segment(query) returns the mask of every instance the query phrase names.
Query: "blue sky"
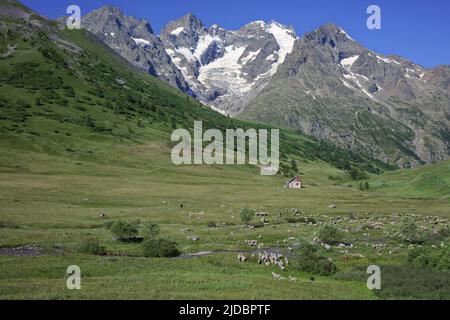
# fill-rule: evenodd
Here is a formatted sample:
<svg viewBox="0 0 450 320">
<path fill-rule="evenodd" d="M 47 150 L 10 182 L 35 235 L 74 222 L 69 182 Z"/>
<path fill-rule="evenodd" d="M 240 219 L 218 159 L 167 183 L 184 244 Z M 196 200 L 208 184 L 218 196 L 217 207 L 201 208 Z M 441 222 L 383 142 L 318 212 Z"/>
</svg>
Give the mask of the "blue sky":
<svg viewBox="0 0 450 320">
<path fill-rule="evenodd" d="M 22 2 L 47 17 L 54 18 L 65 14 L 67 6 L 73 4 L 79 5 L 83 15 L 89 11 L 107 4 L 117 5 L 128 14 L 149 20 L 156 34 L 167 23 L 184 15 L 189 12 L 193 13 L 207 25 L 216 23 L 227 29 L 237 29 L 251 21 L 258 20 L 275 20 L 283 24 L 292 25 L 299 36 L 329 22 L 333 22 L 340 26 L 353 38 L 368 48 L 383 54 L 398 54 L 426 67 L 430 67 L 440 64 L 450 64 L 450 0 L 343 0 L 339 1 L 325 0 L 224 0 L 220 1 L 208 0 L 64 0 L 53 1 L 33 0 L 23 0 Z M 382 30 L 368 30 L 366 26 L 367 15 L 366 10 L 370 4 L 379 5 L 382 11 Z"/>
</svg>

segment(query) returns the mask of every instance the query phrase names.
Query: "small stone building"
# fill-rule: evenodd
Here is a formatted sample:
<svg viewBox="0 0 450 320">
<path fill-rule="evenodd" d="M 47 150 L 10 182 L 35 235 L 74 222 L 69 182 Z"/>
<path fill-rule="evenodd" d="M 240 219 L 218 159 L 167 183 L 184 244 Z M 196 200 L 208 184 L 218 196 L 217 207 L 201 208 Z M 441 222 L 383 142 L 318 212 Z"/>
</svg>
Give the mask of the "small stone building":
<svg viewBox="0 0 450 320">
<path fill-rule="evenodd" d="M 286 187 L 292 189 L 301 189 L 302 187 L 302 181 L 300 177 L 297 176 L 293 178 L 286 183 Z"/>
</svg>

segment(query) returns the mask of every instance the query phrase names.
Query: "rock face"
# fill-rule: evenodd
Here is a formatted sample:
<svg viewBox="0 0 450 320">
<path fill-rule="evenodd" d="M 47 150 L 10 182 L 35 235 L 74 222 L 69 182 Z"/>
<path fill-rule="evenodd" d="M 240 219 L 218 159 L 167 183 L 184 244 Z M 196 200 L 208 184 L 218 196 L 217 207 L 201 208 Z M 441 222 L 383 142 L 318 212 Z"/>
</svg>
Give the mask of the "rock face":
<svg viewBox="0 0 450 320">
<path fill-rule="evenodd" d="M 428 70 L 403 58 L 396 56 L 384 56 L 367 50 L 351 38 L 340 27 L 330 24 L 308 34 L 296 42 L 292 52 L 267 85 L 239 116 L 244 118 L 286 126 L 351 149 L 362 152 L 383 161 L 407 167 L 447 159 L 450 154 L 450 66 L 442 66 Z"/>
<path fill-rule="evenodd" d="M 167 52 L 181 71 L 198 98 L 204 103 L 225 114 L 234 115 L 242 111 L 246 104 L 262 90 L 293 48 L 296 36 L 292 29 L 275 22 L 267 23 L 260 21 L 253 22 L 236 31 L 228 31 L 216 25 L 207 27 L 191 13 L 180 19 L 169 23 L 162 31 L 160 37 L 163 42 Z"/>
<path fill-rule="evenodd" d="M 104 6 L 85 15 L 82 19 L 82 27 L 94 34 L 102 41 L 118 53 L 124 58 L 137 67 L 164 81 L 169 83 L 184 92 L 190 92 L 189 87 L 180 71 L 172 62 L 159 38 L 155 35 L 148 21 L 125 15 L 119 8 L 112 6 Z"/>
</svg>

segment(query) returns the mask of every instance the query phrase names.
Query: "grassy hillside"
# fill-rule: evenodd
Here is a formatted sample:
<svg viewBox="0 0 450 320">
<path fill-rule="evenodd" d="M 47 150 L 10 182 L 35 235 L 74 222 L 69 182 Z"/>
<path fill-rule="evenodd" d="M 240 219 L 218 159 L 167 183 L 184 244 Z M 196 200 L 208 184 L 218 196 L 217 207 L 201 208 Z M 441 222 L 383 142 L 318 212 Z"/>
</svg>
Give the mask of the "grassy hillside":
<svg viewBox="0 0 450 320">
<path fill-rule="evenodd" d="M 369 299 L 386 297 L 367 290 L 364 279 L 316 274 L 298 266 L 297 251 L 303 241 L 313 242 L 323 224 L 338 224 L 344 236 L 341 240 L 355 245 L 350 248 L 317 249 L 322 258 L 335 264 L 340 273 L 373 264 L 402 266 L 409 251 L 404 239 L 395 236 L 410 220 L 411 214 L 417 215 L 416 223 L 428 229 L 444 227 L 448 218 L 449 198 L 408 199 L 400 179 L 402 174 L 409 175 L 412 171 L 375 174 L 388 169 L 382 164 L 336 148 L 288 130 L 281 130 L 284 173 L 291 174 L 290 161 L 295 158 L 307 189 L 291 190 L 284 188 L 285 176 L 263 177 L 254 166 L 174 166 L 170 159 L 170 133 L 177 127 L 192 128 L 194 120 L 204 120 L 207 128 L 267 127 L 260 124 L 239 121 L 222 116 L 169 86 L 131 67 L 83 31 L 58 32 L 47 24 L 4 19 L 0 21 L 0 41 L 3 45 L 0 69 L 0 299 L 29 298 L 52 299 L 126 298 L 133 299 Z M 159 223 L 161 236 L 177 243 L 182 256 L 177 258 L 144 258 L 141 244 L 115 241 L 107 227 L 114 221 L 136 220 Z M 262 250 L 279 250 L 292 256 L 293 265 L 283 272 L 277 267 L 256 264 L 256 249 L 244 241 L 257 239 Z M 71 264 L 79 264 L 82 270 L 82 291 L 68 291 L 65 286 L 65 269 Z M 245 207 L 268 212 L 269 225 L 261 225 L 260 218 L 254 218 L 255 229 L 245 227 L 240 218 L 240 210 Z M 77 252 L 78 244 L 85 238 L 96 238 L 107 252 L 103 257 Z M 361 191 L 349 176 L 347 170 L 370 175 L 371 190 Z M 272 272 L 294 277 L 296 281 L 272 279 Z M 249 263 L 237 263 L 237 252 L 246 253 Z M 428 286 L 411 297 L 419 298 L 434 290 Z M 423 168 L 423 179 L 431 185 L 425 173 L 436 168 Z M 444 189 L 426 191 L 431 195 L 445 193 Z M 410 297 L 409 293 L 399 292 L 396 297 Z M 448 184 L 448 179 L 436 172 Z M 387 189 L 392 185 L 398 192 Z"/>
<path fill-rule="evenodd" d="M 450 196 L 450 161 L 444 161 L 434 165 L 429 165 L 410 170 L 400 170 L 388 173 L 380 177 L 375 177 L 372 184 L 375 189 L 393 193 L 406 197 L 425 198 L 433 198 L 448 199 Z"/>
</svg>

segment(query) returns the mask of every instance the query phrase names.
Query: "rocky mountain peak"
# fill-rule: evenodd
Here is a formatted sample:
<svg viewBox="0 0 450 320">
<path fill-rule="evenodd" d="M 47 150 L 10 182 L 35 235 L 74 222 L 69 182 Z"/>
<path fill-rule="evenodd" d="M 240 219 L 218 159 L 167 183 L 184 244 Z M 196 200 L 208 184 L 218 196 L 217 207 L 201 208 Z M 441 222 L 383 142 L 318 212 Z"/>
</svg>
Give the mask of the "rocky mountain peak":
<svg viewBox="0 0 450 320">
<path fill-rule="evenodd" d="M 185 92 L 190 92 L 189 87 L 179 69 L 175 66 L 166 52 L 163 44 L 159 38 L 155 36 L 149 22 L 144 19 L 140 19 L 127 15 L 120 9 L 114 6 L 109 5 L 100 8 L 89 13 L 82 18 L 82 27 L 94 34 L 106 44 L 135 66 L 169 83 Z"/>
<path fill-rule="evenodd" d="M 123 11 L 119 7 L 112 5 L 106 5 L 98 9 L 97 10 L 101 12 L 108 13 L 108 14 L 110 13 L 119 16 L 123 17 L 124 15 Z"/>
<path fill-rule="evenodd" d="M 192 13 L 189 13 L 180 19 L 183 21 L 185 27 L 194 30 L 196 30 L 204 27 L 203 23 Z"/>
<path fill-rule="evenodd" d="M 296 35 L 295 31 L 292 26 L 287 26 L 273 20 L 269 22 L 266 22 L 261 20 L 257 20 L 249 23 L 242 27 L 240 30 L 261 30 L 270 33 L 272 29 L 277 28 L 289 34 L 296 39 Z"/>
<path fill-rule="evenodd" d="M 292 29 L 276 22 L 254 21 L 237 30 L 226 30 L 217 25 L 207 27 L 192 14 L 188 14 L 183 17 L 168 24 L 163 30 L 160 37 L 163 42 L 167 52 L 181 71 L 198 98 L 203 102 L 224 113 L 231 114 L 236 114 L 242 109 L 246 102 L 259 92 L 284 61 L 287 55 L 291 52 L 297 37 Z"/>
<path fill-rule="evenodd" d="M 333 47 L 333 48 L 339 45 L 355 46 L 361 47 L 356 41 L 349 36 L 345 30 L 332 23 L 324 25 L 313 31 L 305 34 L 303 38 L 307 41 L 314 43 L 314 45 L 324 46 L 327 45 Z"/>
<path fill-rule="evenodd" d="M 115 6 L 111 5 L 106 5 L 87 14 L 81 22 L 86 25 L 83 27 L 88 27 L 93 28 L 93 20 L 97 18 L 97 29 L 107 26 L 110 27 L 114 27 L 118 29 L 123 29 L 131 35 L 136 35 L 134 36 L 149 34 L 153 34 L 153 30 L 150 24 L 147 20 L 143 19 L 139 19 L 132 16 L 125 15 L 125 13 L 119 8 Z M 136 32 L 138 34 L 133 34 Z"/>
<path fill-rule="evenodd" d="M 184 16 L 176 20 L 169 22 L 167 26 L 162 30 L 161 34 L 167 35 L 171 34 L 176 36 L 182 33 L 190 34 L 194 34 L 201 31 L 205 29 L 203 24 L 193 13 L 189 13 Z"/>
</svg>

